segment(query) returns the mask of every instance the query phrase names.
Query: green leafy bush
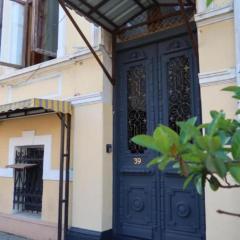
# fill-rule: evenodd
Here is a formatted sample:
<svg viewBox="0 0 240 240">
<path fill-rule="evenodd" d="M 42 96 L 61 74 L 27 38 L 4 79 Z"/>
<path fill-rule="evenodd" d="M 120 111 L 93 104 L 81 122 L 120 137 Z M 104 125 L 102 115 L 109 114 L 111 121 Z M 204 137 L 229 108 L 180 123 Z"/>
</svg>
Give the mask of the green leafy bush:
<svg viewBox="0 0 240 240">
<path fill-rule="evenodd" d="M 197 118 L 195 117 L 183 122 L 178 122 L 179 132 L 174 131 L 168 127 L 163 125 L 159 125 L 151 136 L 147 135 L 138 135 L 132 139 L 133 142 L 142 146 L 153 150 L 159 153 L 157 157 L 150 162 L 147 166 L 157 165 L 162 172 L 167 166 L 172 165 L 182 176 L 186 177 L 186 179 L 183 187 L 186 188 L 192 181 L 195 185 L 197 190 L 200 194 L 202 193 L 206 183 L 210 184 L 211 189 L 215 191 L 221 188 L 231 188 L 240 187 L 239 182 L 240 184 L 240 121 L 236 119 L 227 119 L 225 113 L 222 111 L 211 111 L 211 119 L 210 123 L 198 125 L 197 122 Z M 234 98 L 240 100 L 240 87 L 233 86 L 223 89 L 226 91 L 234 92 Z M 235 182 L 234 184 L 230 184 L 228 180 L 229 175 L 233 178 Z M 238 109 L 236 115 L 240 113 Z"/>
<path fill-rule="evenodd" d="M 206 0 L 207 7 L 214 1 L 212 0 Z"/>
</svg>

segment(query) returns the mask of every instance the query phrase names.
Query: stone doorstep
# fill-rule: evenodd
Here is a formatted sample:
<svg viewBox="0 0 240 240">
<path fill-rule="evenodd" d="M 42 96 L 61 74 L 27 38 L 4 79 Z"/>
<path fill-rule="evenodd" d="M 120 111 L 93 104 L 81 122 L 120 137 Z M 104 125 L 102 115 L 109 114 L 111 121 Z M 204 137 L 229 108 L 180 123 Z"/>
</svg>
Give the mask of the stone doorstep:
<svg viewBox="0 0 240 240">
<path fill-rule="evenodd" d="M 22 237 L 6 233 L 2 232 L 0 232 L 0 240 L 31 240 L 23 237 Z"/>
</svg>

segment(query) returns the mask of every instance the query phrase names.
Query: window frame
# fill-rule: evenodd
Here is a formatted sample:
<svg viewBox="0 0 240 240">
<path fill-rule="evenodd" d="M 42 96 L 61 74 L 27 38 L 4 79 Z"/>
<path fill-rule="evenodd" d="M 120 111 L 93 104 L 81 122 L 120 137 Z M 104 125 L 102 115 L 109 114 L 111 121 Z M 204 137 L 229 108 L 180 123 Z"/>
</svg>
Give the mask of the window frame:
<svg viewBox="0 0 240 240">
<path fill-rule="evenodd" d="M 57 50 L 56 53 L 42 49 L 37 46 L 38 42 L 38 21 L 39 15 L 38 11 L 41 0 L 9 0 L 20 4 L 24 6 L 24 30 L 23 35 L 22 58 L 22 64 L 17 64 L 5 62 L 0 60 L 0 65 L 14 68 L 19 69 L 37 64 L 43 62 L 44 57 L 51 59 L 52 58 L 57 58 Z M 4 0 L 0 1 L 0 47 L 1 45 L 1 36 L 2 30 L 1 25 L 3 16 Z"/>
<path fill-rule="evenodd" d="M 17 64 L 1 61 L 0 62 L 0 66 L 12 67 L 18 69 L 24 68 L 25 64 L 25 63 L 22 59 L 22 64 Z M 2 31 L 3 12 L 4 4 L 4 0 L 2 0 L 0 4 L 0 46 L 1 48 Z M 14 2 L 16 2 L 17 3 L 25 6 L 26 2 L 22 0 L 8 0 Z M 24 51 L 24 46 L 25 44 L 23 44 L 22 52 L 23 58 L 25 54 Z M 24 43 L 25 39 L 25 32 L 23 38 L 23 43 Z M 25 23 L 26 25 L 25 20 L 25 16 L 24 19 L 24 29 L 25 27 Z M 24 11 L 25 13 L 25 8 Z"/>
<path fill-rule="evenodd" d="M 57 51 L 56 53 L 51 51 L 45 50 L 41 48 L 38 47 L 38 37 L 41 37 L 39 36 L 38 35 L 38 29 L 39 11 L 40 13 L 39 8 L 40 0 L 34 0 L 33 3 L 33 23 L 32 28 L 33 26 L 32 33 L 32 37 L 31 41 L 32 51 L 33 51 L 39 54 L 49 57 L 56 58 L 57 56 Z"/>
</svg>

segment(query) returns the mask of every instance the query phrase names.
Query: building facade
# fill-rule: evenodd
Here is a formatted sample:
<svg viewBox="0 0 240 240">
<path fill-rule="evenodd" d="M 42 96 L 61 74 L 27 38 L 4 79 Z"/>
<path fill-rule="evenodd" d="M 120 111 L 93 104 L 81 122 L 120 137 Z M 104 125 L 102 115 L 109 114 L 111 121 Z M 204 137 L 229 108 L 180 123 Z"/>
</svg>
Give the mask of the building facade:
<svg viewBox="0 0 240 240">
<path fill-rule="evenodd" d="M 68 224 L 67 239 L 130 239 L 206 240 L 221 239 L 237 240 L 240 236 L 238 221 L 232 217 L 217 215 L 216 210 L 221 209 L 238 212 L 240 196 L 237 190 L 230 190 L 213 193 L 207 188 L 204 198 L 197 195 L 193 188 L 186 192 L 182 191 L 182 180 L 176 174 L 169 172 L 163 176 L 146 168 L 145 163 L 154 155 L 129 143 L 129 139 L 134 133 L 151 132 L 158 122 L 162 122 L 174 126 L 175 119 L 170 118 L 171 108 L 187 109 L 184 116 L 198 115 L 204 123 L 209 120 L 209 111 L 213 109 L 226 111 L 229 117 L 233 117 L 238 104 L 229 95 L 220 90 L 225 87 L 240 83 L 240 32 L 238 24 L 240 17 L 240 6 L 238 0 L 216 0 L 208 8 L 205 0 L 197 0 L 195 13 L 189 16 L 192 33 L 198 41 L 198 57 L 196 58 L 190 37 L 183 20 L 171 10 L 178 11 L 177 1 L 162 13 L 175 18 L 167 23 L 159 16 L 162 25 L 157 27 L 151 24 L 135 32 L 121 31 L 116 47 L 112 48 L 111 35 L 79 15 L 71 1 L 66 1 L 72 8 L 71 13 L 108 71 L 112 72 L 112 57 L 116 73 L 115 86 L 111 83 L 96 61 L 61 7 L 54 1 L 2 0 L 0 7 L 1 28 L 0 77 L 0 230 L 34 239 L 45 240 L 58 239 L 60 162 L 61 156 L 61 122 L 58 115 L 64 111 L 59 108 L 48 105 L 55 99 L 57 106 L 66 103 L 71 104 L 71 137 Z M 49 110 L 35 116 L 36 105 L 31 107 L 32 116 L 22 114 L 27 107 L 24 100 L 41 99 L 41 108 Z M 183 98 L 170 101 L 180 89 Z M 177 82 L 174 87 L 169 79 Z M 158 11 L 153 9 L 150 16 Z M 186 108 L 181 103 L 189 104 Z"/>
</svg>

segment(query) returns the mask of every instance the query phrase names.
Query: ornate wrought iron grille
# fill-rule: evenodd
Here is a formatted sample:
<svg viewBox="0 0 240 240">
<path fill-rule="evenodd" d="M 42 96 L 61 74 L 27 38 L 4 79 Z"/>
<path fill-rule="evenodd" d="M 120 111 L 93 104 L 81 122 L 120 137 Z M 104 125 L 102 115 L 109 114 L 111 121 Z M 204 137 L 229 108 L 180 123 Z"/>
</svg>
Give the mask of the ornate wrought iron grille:
<svg viewBox="0 0 240 240">
<path fill-rule="evenodd" d="M 163 31 L 168 29 L 177 27 L 185 24 L 184 18 L 182 17 L 181 12 L 179 6 L 166 6 L 162 7 L 158 6 L 152 8 L 138 16 L 126 24 L 118 33 L 118 37 L 119 41 L 128 41 L 134 39 L 139 38 L 152 33 Z M 191 6 L 186 6 L 185 8 L 186 14 L 189 20 L 189 21 L 193 20 L 195 9 Z"/>
<path fill-rule="evenodd" d="M 43 157 L 44 151 L 42 146 L 33 147 L 29 146 L 25 146 L 23 147 L 17 147 L 16 152 L 16 164 L 23 165 L 27 166 L 27 164 L 32 164 L 31 168 L 25 167 L 19 169 L 15 169 L 14 190 L 14 194 L 13 203 L 14 209 L 23 212 L 27 211 L 40 213 L 42 209 L 42 202 L 43 182 L 42 178 L 43 170 Z"/>
<path fill-rule="evenodd" d="M 169 110 L 169 126 L 173 129 L 178 131 L 178 126 L 177 128 L 176 122 L 185 120 L 191 117 L 191 89 L 190 70 L 190 66 L 189 59 L 186 55 L 175 57 L 170 59 L 167 65 L 168 83 L 168 88 Z"/>
<path fill-rule="evenodd" d="M 141 64 L 136 66 L 130 67 L 127 73 L 127 83 L 128 87 L 127 88 L 128 110 L 128 148 L 131 153 L 144 153 L 144 148 L 137 145 L 131 142 L 131 138 L 139 134 L 146 134 L 147 130 L 147 124 L 146 101 L 146 74 L 144 65 Z"/>
</svg>

